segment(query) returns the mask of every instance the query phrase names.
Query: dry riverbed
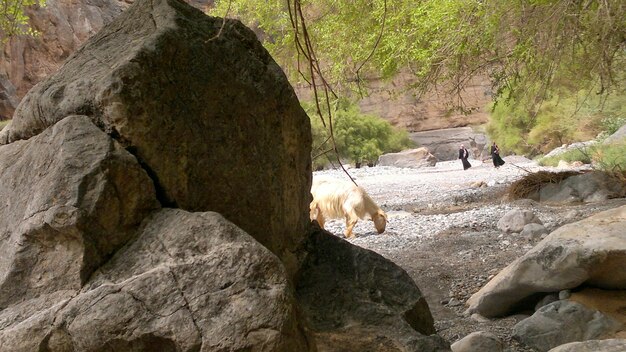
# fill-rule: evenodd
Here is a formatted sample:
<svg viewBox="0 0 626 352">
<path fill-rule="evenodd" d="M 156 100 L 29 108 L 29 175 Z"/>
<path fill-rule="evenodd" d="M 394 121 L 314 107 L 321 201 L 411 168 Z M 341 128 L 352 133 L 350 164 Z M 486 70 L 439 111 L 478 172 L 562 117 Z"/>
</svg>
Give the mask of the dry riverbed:
<svg viewBox="0 0 626 352">
<path fill-rule="evenodd" d="M 505 213 L 514 208 L 533 210 L 550 231 L 568 223 L 580 220 L 600 211 L 626 204 L 626 199 L 616 199 L 607 202 L 566 206 L 549 206 L 528 200 L 507 201 L 504 196 L 507 186 L 527 173 L 544 169 L 524 157 L 505 157 L 506 165 L 496 171 L 491 164 L 473 160 L 471 169 L 464 171 L 459 161 L 440 162 L 435 167 L 416 170 L 385 167 L 350 169 L 350 174 L 390 216 L 386 232 L 381 235 L 376 234 L 372 222 L 360 220 L 355 229 L 356 238 L 350 239 L 352 243 L 379 253 L 404 268 L 414 280 L 428 301 L 439 334 L 452 343 L 474 331 L 490 331 L 499 336 L 506 345 L 506 352 L 532 351 L 511 339 L 512 327 L 527 315 L 521 314 L 500 319 L 477 321 L 464 314 L 466 300 L 498 272 L 539 242 L 516 235 L 504 235 L 495 225 Z M 328 222 L 326 229 L 341 237 L 345 226 L 341 220 Z M 343 178 L 347 177 L 340 170 L 315 172 L 313 176 L 323 174 Z M 488 187 L 471 187 L 472 183 L 483 181 Z"/>
</svg>

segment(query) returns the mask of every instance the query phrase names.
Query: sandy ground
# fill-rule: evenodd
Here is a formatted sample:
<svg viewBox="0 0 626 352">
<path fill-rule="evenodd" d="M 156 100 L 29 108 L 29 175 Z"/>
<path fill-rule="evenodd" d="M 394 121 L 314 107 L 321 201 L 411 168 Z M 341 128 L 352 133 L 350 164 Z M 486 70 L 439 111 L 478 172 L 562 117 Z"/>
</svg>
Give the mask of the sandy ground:
<svg viewBox="0 0 626 352">
<path fill-rule="evenodd" d="M 491 164 L 473 160 L 471 169 L 464 171 L 459 161 L 437 163 L 436 167 L 419 170 L 375 167 L 349 170 L 352 176 L 389 215 L 387 230 L 383 235 L 377 235 L 371 221 L 360 221 L 355 228 L 356 237 L 348 241 L 377 252 L 404 268 L 414 280 L 428 301 L 439 334 L 452 343 L 475 331 L 490 331 L 499 336 L 506 346 L 505 351 L 532 351 L 511 339 L 512 327 L 531 312 L 525 312 L 500 319 L 477 321 L 465 314 L 465 301 L 502 269 L 535 245 L 538 241 L 516 235 L 506 235 L 497 229 L 497 221 L 508 211 L 514 208 L 533 210 L 551 231 L 565 224 L 583 219 L 597 212 L 626 204 L 626 199 L 617 199 L 597 204 L 582 204 L 567 206 L 548 206 L 528 200 L 506 201 L 504 195 L 508 185 L 528 172 L 545 169 L 522 157 L 506 157 L 507 164 L 496 171 Z M 341 237 L 345 227 L 342 221 L 336 220 L 328 223 L 325 228 Z M 345 178 L 340 170 L 314 172 L 314 176 L 322 174 Z M 475 188 L 470 185 L 480 180 L 490 186 Z"/>
</svg>

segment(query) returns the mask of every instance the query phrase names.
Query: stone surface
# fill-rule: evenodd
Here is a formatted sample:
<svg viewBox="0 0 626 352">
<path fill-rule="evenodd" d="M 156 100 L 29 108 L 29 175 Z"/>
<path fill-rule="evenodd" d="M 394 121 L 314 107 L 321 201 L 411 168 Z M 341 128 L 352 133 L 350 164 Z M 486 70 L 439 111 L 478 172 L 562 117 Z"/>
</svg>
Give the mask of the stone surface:
<svg viewBox="0 0 626 352">
<path fill-rule="evenodd" d="M 604 340 L 593 340 L 581 342 L 573 342 L 562 345 L 549 350 L 549 352 L 622 352 L 626 351 L 626 339 L 608 339 Z"/>
<path fill-rule="evenodd" d="M 388 153 L 380 156 L 377 163 L 378 166 L 390 166 L 406 168 L 414 168 L 431 167 L 435 165 L 437 161 L 435 157 L 429 152 L 427 148 L 421 148 L 406 150 L 396 153 Z"/>
<path fill-rule="evenodd" d="M 569 177 L 560 183 L 556 184 L 547 184 L 542 186 L 539 193 L 539 201 L 550 203 L 595 202 L 604 201 L 610 198 L 618 198 L 626 196 L 626 185 L 620 180 L 613 176 L 603 172 L 589 172 Z"/>
<path fill-rule="evenodd" d="M 436 335 L 431 314 L 427 303 L 420 291 L 405 271 L 376 253 L 363 249 L 324 231 L 317 230 L 312 233 L 309 242 L 309 254 L 297 276 L 296 285 L 296 294 L 306 320 L 320 351 L 449 351 L 448 344 Z"/>
<path fill-rule="evenodd" d="M 115 255 L 112 260 L 95 273 L 92 278 L 78 293 L 49 295 L 43 299 L 34 299 L 0 312 L 0 350 L 5 351 L 196 351 L 311 351 L 296 322 L 295 303 L 285 270 L 279 259 L 247 234 L 217 213 L 190 213 L 182 210 L 166 209 L 156 213 L 147 219 L 137 239 Z"/>
<path fill-rule="evenodd" d="M 614 333 L 620 329 L 622 324 L 598 311 L 590 309 L 579 303 L 561 300 L 542 307 L 530 317 L 516 324 L 513 330 L 514 338 L 539 351 L 547 351 L 553 348 L 569 342 L 590 340 L 600 338 Z"/>
<path fill-rule="evenodd" d="M 411 139 L 416 142 L 419 146 L 426 147 L 439 161 L 454 160 L 458 159 L 458 151 L 461 144 L 465 145 L 471 152 L 471 157 L 480 160 L 490 156 L 485 147 L 491 143 L 483 133 L 477 133 L 470 127 L 445 128 L 440 127 L 440 129 L 419 132 L 415 132 L 410 134 Z"/>
<path fill-rule="evenodd" d="M 137 2 L 92 38 L 68 59 L 58 72 L 32 89 L 21 102 L 10 125 L 0 133 L 0 144 L 32 137 L 69 114 L 80 113 L 90 116 L 100 127 L 119 141 L 138 158 L 155 182 L 159 199 L 163 205 L 194 211 L 217 211 L 249 233 L 281 258 L 291 273 L 297 268 L 296 251 L 306 232 L 310 182 L 310 150 L 311 138 L 309 122 L 284 74 L 255 37 L 254 33 L 237 21 L 212 18 L 178 0 L 142 0 Z"/>
<path fill-rule="evenodd" d="M 617 143 L 621 143 L 626 142 L 626 125 L 623 125 L 622 127 L 618 129 L 615 133 L 605 139 L 604 143 L 607 144 Z"/>
<path fill-rule="evenodd" d="M 523 231 L 526 225 L 531 224 L 542 224 L 541 220 L 531 211 L 527 210 L 513 209 L 505 214 L 498 222 L 497 225 L 498 229 L 506 233 L 519 233 Z"/>
<path fill-rule="evenodd" d="M 59 291 L 80 289 L 92 272 L 135 235 L 136 230 L 143 218 L 158 206 L 152 181 L 133 156 L 98 128 L 86 116 L 69 116 L 34 138 L 0 146 L 0 275 L 0 310 L 24 300 Z"/>
<path fill-rule="evenodd" d="M 469 312 L 476 312 L 487 317 L 499 316 L 509 313 L 539 293 L 556 292 L 577 287 L 582 284 L 607 289 L 626 289 L 626 271 L 622 270 L 626 264 L 626 205 L 602 212 L 581 221 L 563 226 L 553 232 L 524 255 L 505 268 L 468 300 Z"/>
<path fill-rule="evenodd" d="M 478 331 L 479 332 L 474 332 L 466 336 L 460 340 L 452 344 L 451 347 L 452 352 L 499 352 L 503 351 L 503 345 L 501 340 L 497 336 L 490 332 Z"/>
</svg>

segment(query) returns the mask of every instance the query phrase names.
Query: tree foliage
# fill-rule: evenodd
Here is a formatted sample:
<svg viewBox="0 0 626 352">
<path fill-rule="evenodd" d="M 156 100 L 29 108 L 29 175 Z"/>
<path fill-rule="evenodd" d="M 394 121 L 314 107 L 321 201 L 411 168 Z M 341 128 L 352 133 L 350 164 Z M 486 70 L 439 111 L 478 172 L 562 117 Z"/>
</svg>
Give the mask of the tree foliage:
<svg viewBox="0 0 626 352">
<path fill-rule="evenodd" d="M 616 71 L 623 70 L 626 57 L 626 3 L 622 0 L 402 0 L 291 0 L 301 5 L 308 25 L 307 30 L 325 74 L 336 87 L 353 87 L 363 77 L 391 77 L 407 67 L 416 77 L 416 88 L 423 90 L 442 82 L 451 92 L 459 92 L 477 75 L 490 76 L 496 98 L 508 98 L 526 104 L 527 109 L 536 110 L 549 89 L 566 81 L 578 90 L 592 84 L 598 87 L 598 92 L 607 93 L 610 88 L 623 83 Z M 236 17 L 265 33 L 266 47 L 295 80 L 305 64 L 294 46 L 294 33 L 287 8 L 290 1 L 278 0 L 255 1 L 251 0 L 219 0 L 212 14 Z M 363 64 L 363 75 L 356 74 Z"/>
<path fill-rule="evenodd" d="M 534 111 L 529 111 L 524 104 L 516 104 L 511 101 L 498 103 L 493 109 L 490 122 L 487 129 L 493 140 L 497 140 L 503 149 L 521 154 L 535 155 L 545 153 L 556 147 L 578 141 L 592 140 L 602 134 L 609 135 L 626 123 L 626 94 L 618 92 L 605 97 L 594 93 L 598 87 L 592 87 L 578 91 L 563 91 L 547 94 L 542 104 Z"/>
<path fill-rule="evenodd" d="M 332 105 L 333 121 L 333 130 L 339 157 L 355 163 L 375 163 L 379 156 L 388 152 L 397 152 L 413 146 L 413 142 L 409 139 L 407 131 L 397 130 L 386 121 L 376 116 L 361 113 L 358 106 L 344 99 L 334 101 Z M 311 118 L 313 141 L 313 160 L 315 168 L 324 166 L 336 157 L 331 153 L 333 148 L 332 142 L 329 137 L 329 129 L 323 126 L 320 119 L 315 115 L 315 108 L 313 103 L 304 103 L 303 106 Z"/>
<path fill-rule="evenodd" d="M 41 6 L 45 6 L 45 0 L 0 0 L 0 43 L 4 42 L 10 37 L 16 35 L 34 35 L 37 33 L 29 26 L 28 17 L 25 12 L 25 9 L 29 6 L 37 5 Z"/>
</svg>

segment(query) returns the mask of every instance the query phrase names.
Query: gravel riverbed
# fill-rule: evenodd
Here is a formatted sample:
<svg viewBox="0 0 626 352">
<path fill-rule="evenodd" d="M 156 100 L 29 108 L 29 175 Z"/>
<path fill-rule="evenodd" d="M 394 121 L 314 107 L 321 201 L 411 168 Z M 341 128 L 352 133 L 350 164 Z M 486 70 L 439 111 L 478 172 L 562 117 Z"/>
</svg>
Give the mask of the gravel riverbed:
<svg viewBox="0 0 626 352">
<path fill-rule="evenodd" d="M 535 245 L 539 241 L 512 234 L 504 235 L 496 226 L 499 219 L 508 211 L 515 208 L 533 210 L 550 231 L 568 223 L 580 220 L 597 212 L 626 204 L 626 199 L 617 199 L 599 203 L 564 206 L 550 206 L 528 200 L 507 201 L 504 196 L 509 185 L 529 172 L 555 169 L 542 167 L 524 157 L 510 156 L 505 158 L 506 165 L 496 170 L 490 162 L 471 160 L 472 168 L 463 171 L 460 161 L 439 162 L 434 168 L 410 169 L 387 167 L 369 167 L 347 170 L 356 182 L 363 187 L 379 206 L 387 212 L 389 219 L 385 233 L 378 236 L 371 221 L 359 221 L 354 229 L 355 237 L 348 240 L 352 243 L 379 253 L 405 269 L 417 284 L 429 304 L 439 334 L 452 343 L 474 331 L 491 331 L 501 338 L 509 352 L 523 352 L 532 350 L 519 344 L 511 338 L 513 324 L 528 316 L 526 312 L 499 319 L 477 320 L 464 314 L 466 300 L 498 272 Z M 327 221 L 325 229 L 343 238 L 345 223 L 340 220 Z M 325 175 L 347 179 L 343 170 L 314 171 L 314 176 Z M 484 182 L 484 187 L 471 186 L 478 182 Z"/>
</svg>

